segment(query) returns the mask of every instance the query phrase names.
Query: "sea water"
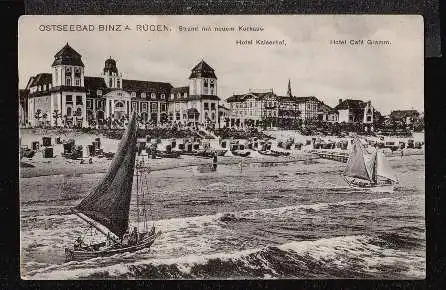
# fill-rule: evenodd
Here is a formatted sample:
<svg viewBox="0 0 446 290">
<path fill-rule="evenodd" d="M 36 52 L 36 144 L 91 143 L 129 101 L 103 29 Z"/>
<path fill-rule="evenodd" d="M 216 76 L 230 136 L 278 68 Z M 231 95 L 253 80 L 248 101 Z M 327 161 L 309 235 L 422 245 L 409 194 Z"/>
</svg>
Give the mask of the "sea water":
<svg viewBox="0 0 446 290">
<path fill-rule="evenodd" d="M 425 277 L 425 227 L 424 156 L 389 157 L 389 162 L 400 180 L 393 193 L 354 189 L 348 186 L 341 176 L 345 164 L 327 160 L 281 164 L 265 163 L 229 165 L 219 165 L 216 172 L 201 173 L 194 167 L 179 168 L 152 172 L 142 184 L 149 229 L 153 223 L 162 233 L 150 249 L 81 261 L 64 262 L 64 248 L 72 246 L 76 237 L 81 236 L 92 242 L 102 240 L 103 236 L 91 229 L 81 220 L 70 212 L 70 208 L 78 203 L 98 181 L 102 174 L 93 174 L 77 176 L 47 176 L 21 179 L 21 247 L 22 277 L 29 279 L 197 279 L 216 278 L 230 279 L 243 278 L 357 278 L 380 279 L 421 279 Z M 131 210 L 130 223 L 132 228 L 136 220 L 136 210 Z M 131 208 L 136 206 L 136 183 Z M 231 219 L 221 219 L 225 214 L 231 214 Z M 142 221 L 139 228 L 145 228 Z"/>
</svg>

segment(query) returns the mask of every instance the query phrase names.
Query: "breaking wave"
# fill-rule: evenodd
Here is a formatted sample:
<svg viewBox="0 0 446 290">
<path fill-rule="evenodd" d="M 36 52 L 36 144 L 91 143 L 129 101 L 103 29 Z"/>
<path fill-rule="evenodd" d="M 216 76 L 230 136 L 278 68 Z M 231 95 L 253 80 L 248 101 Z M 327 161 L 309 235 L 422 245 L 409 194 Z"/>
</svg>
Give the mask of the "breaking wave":
<svg viewBox="0 0 446 290">
<path fill-rule="evenodd" d="M 182 257 L 166 259 L 146 259 L 131 263 L 120 263 L 104 267 L 98 266 L 92 267 L 98 260 L 94 259 L 85 262 L 72 262 L 56 266 L 55 265 L 29 273 L 28 278 L 35 279 L 204 279 L 221 278 L 225 279 L 250 278 L 372 278 L 401 278 L 420 279 L 424 278 L 424 256 L 406 258 L 399 250 L 385 247 L 387 237 L 374 237 L 359 235 L 357 236 L 344 236 L 307 241 L 292 242 L 274 246 L 240 251 L 232 253 L 221 253 L 206 255 L 191 255 Z"/>
</svg>

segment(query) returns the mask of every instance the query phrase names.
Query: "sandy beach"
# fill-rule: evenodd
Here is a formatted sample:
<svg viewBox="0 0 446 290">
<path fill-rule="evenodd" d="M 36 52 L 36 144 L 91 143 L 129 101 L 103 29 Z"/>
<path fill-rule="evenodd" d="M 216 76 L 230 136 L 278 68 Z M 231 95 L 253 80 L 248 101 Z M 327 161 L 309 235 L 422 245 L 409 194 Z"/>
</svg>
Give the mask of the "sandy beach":
<svg viewBox="0 0 446 290">
<path fill-rule="evenodd" d="M 55 144 L 56 137 L 60 137 L 62 142 L 70 139 L 74 139 L 77 145 L 81 145 L 85 148 L 99 137 L 101 141 L 101 147 L 104 152 L 116 152 L 119 140 L 108 138 L 100 134 L 83 133 L 74 131 L 61 133 L 53 130 L 35 129 L 23 129 L 20 131 L 21 145 L 31 147 L 32 142 L 37 141 L 42 142 L 42 136 L 51 137 L 53 150 L 54 154 L 53 158 L 44 158 L 41 149 L 38 150 L 33 158 L 22 158 L 21 162 L 20 175 L 23 178 L 54 175 L 63 175 L 76 176 L 81 174 L 104 173 L 108 170 L 111 160 L 104 157 L 101 158 L 93 156 L 91 164 L 87 162 L 81 164 L 81 160 L 73 160 L 62 157 L 63 149 L 63 144 Z M 251 151 L 250 157 L 243 157 L 235 156 L 229 151 L 223 156 L 218 158 L 218 163 L 226 165 L 245 163 L 243 164 L 256 163 L 283 163 L 315 159 L 320 157 L 311 153 L 315 151 L 311 145 L 304 145 L 301 150 L 293 149 L 287 151 L 277 147 L 277 142 L 273 142 L 272 147 L 273 150 L 290 152 L 289 156 L 281 156 L 277 157 L 261 155 L 256 151 Z M 151 159 L 144 152 L 141 157 L 145 165 L 152 171 L 162 170 L 183 167 L 211 164 L 212 160 L 207 158 L 192 156 L 182 155 L 178 158 L 171 158 Z M 346 139 L 344 138 L 312 136 L 303 136 L 293 131 L 268 131 L 267 133 L 278 141 L 293 138 L 298 142 L 305 144 L 307 140 L 314 138 L 320 138 L 335 142 Z M 404 149 L 404 155 L 417 155 L 424 154 L 424 149 Z M 338 148 L 329 150 L 323 149 L 315 150 L 321 152 L 327 152 L 348 153 L 348 150 L 343 150 Z M 393 152 L 389 150 L 384 151 L 386 156 L 400 156 L 400 152 Z M 415 141 L 425 141 L 421 136 L 414 136 Z M 397 140 L 402 140 L 407 141 L 408 138 L 398 138 Z M 211 143 L 218 143 L 218 140 L 212 140 Z M 166 141 L 162 139 L 162 143 Z"/>
</svg>

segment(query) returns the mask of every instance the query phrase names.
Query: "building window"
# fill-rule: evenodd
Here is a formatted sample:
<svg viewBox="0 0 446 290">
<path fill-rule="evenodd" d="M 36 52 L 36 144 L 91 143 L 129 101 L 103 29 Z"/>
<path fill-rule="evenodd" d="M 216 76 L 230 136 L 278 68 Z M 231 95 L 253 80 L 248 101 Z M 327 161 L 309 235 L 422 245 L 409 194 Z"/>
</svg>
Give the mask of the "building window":
<svg viewBox="0 0 446 290">
<path fill-rule="evenodd" d="M 180 114 L 178 111 L 176 114 L 176 119 L 177 121 L 180 120 Z"/>
<path fill-rule="evenodd" d="M 214 80 L 211 80 L 210 83 L 210 88 L 213 89 L 214 87 Z"/>
<path fill-rule="evenodd" d="M 206 78 L 204 81 L 204 87 L 207 88 L 208 86 L 208 81 Z"/>
<path fill-rule="evenodd" d="M 204 107 L 204 110 L 208 110 L 209 108 L 209 103 L 205 102 L 203 103 Z"/>
<path fill-rule="evenodd" d="M 92 104 L 91 100 L 86 100 L 86 104 L 87 108 L 91 109 L 92 108 Z"/>
<path fill-rule="evenodd" d="M 72 95 L 66 95 L 66 104 L 72 104 L 73 100 L 72 102 Z"/>
<path fill-rule="evenodd" d="M 66 70 L 66 75 L 71 75 L 71 71 L 70 67 L 67 67 Z"/>
<path fill-rule="evenodd" d="M 102 90 L 97 90 L 97 94 L 98 96 L 102 96 Z"/>
<path fill-rule="evenodd" d="M 146 94 L 145 93 L 141 93 L 141 98 L 146 98 Z"/>
<path fill-rule="evenodd" d="M 75 86 L 80 86 L 80 79 L 75 79 Z"/>
<path fill-rule="evenodd" d="M 131 92 L 131 97 L 136 97 L 136 92 Z"/>
<path fill-rule="evenodd" d="M 112 87 L 112 79 L 110 77 L 109 82 L 109 87 Z"/>
<path fill-rule="evenodd" d="M 215 110 L 216 108 L 215 103 L 211 103 L 211 110 Z"/>
<path fill-rule="evenodd" d="M 187 98 L 187 93 L 184 93 L 183 97 L 186 98 Z"/>
<path fill-rule="evenodd" d="M 151 99 L 156 99 L 156 94 L 155 93 L 151 93 Z"/>
<path fill-rule="evenodd" d="M 142 105 L 142 109 L 143 111 L 147 111 L 147 103 L 143 102 L 145 103 L 140 104 Z"/>
<path fill-rule="evenodd" d="M 120 79 L 117 79 L 117 88 L 120 88 Z"/>
<path fill-rule="evenodd" d="M 72 112 L 72 111 L 71 107 L 68 107 L 67 110 L 67 114 L 66 114 L 69 118 L 71 116 Z"/>
<path fill-rule="evenodd" d="M 76 78 L 77 76 L 79 78 L 81 76 L 80 69 L 78 68 L 75 69 L 75 74 L 74 74 Z"/>
<path fill-rule="evenodd" d="M 167 109 L 167 104 L 166 103 L 162 103 L 161 106 L 161 111 L 166 111 Z"/>
<path fill-rule="evenodd" d="M 367 122 L 371 122 L 371 116 L 367 116 Z"/>
<path fill-rule="evenodd" d="M 66 79 L 66 84 L 67 86 L 71 86 L 71 79 L 72 78 L 68 77 Z"/>
<path fill-rule="evenodd" d="M 82 109 L 81 108 L 77 108 L 76 112 L 76 116 L 82 116 Z"/>
<path fill-rule="evenodd" d="M 115 104 L 115 108 L 124 108 L 124 104 L 121 102 L 116 102 Z"/>
<path fill-rule="evenodd" d="M 163 99 L 165 99 L 165 94 L 161 94 L 161 99 L 165 100 Z"/>
<path fill-rule="evenodd" d="M 82 96 L 76 96 L 76 105 L 82 105 L 83 104 L 82 100 Z"/>
<path fill-rule="evenodd" d="M 174 97 L 174 93 L 171 93 L 171 98 L 173 101 Z"/>
<path fill-rule="evenodd" d="M 157 111 L 157 103 L 153 102 L 151 104 L 151 111 L 152 113 L 156 113 Z"/>
</svg>

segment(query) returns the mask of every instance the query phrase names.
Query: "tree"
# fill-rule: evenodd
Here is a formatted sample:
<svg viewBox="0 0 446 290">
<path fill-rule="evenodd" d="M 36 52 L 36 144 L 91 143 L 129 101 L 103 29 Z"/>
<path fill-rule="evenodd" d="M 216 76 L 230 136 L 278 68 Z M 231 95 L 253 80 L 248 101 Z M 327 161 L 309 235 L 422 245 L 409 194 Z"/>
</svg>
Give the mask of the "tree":
<svg viewBox="0 0 446 290">
<path fill-rule="evenodd" d="M 55 109 L 53 113 L 53 117 L 55 121 L 55 126 L 58 127 L 58 119 L 61 118 L 62 115 L 60 114 L 58 109 Z"/>
<path fill-rule="evenodd" d="M 47 124 L 47 122 L 48 114 L 46 113 L 45 112 L 42 116 L 43 121 L 44 123 L 45 128 Z"/>
<path fill-rule="evenodd" d="M 42 118 L 41 109 L 37 109 L 35 113 L 35 116 L 34 116 L 37 121 L 37 126 L 40 126 L 40 119 Z"/>
<path fill-rule="evenodd" d="M 226 116 L 224 123 L 225 121 L 225 126 L 228 127 L 229 127 L 230 119 L 227 117 Z"/>
</svg>

